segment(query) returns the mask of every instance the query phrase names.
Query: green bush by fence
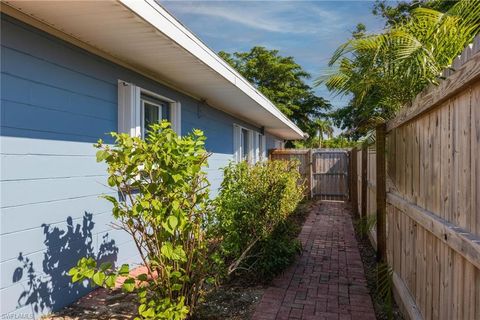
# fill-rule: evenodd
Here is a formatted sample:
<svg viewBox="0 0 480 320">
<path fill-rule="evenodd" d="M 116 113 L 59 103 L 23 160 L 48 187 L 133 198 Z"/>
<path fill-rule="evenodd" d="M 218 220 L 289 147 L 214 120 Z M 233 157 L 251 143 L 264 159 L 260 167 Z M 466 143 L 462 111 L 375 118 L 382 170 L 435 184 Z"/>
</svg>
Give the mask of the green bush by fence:
<svg viewBox="0 0 480 320">
<path fill-rule="evenodd" d="M 231 164 L 224 169 L 224 177 L 216 203 L 217 234 L 222 237 L 219 254 L 224 264 L 226 274 L 230 275 L 236 272 L 248 272 L 252 275 L 270 277 L 278 270 L 290 263 L 299 245 L 288 236 L 288 227 L 285 223 L 303 197 L 303 185 L 298 183 L 301 176 L 298 170 L 298 161 L 271 161 L 250 166 L 246 163 Z M 281 228 L 285 232 L 278 232 Z"/>
</svg>

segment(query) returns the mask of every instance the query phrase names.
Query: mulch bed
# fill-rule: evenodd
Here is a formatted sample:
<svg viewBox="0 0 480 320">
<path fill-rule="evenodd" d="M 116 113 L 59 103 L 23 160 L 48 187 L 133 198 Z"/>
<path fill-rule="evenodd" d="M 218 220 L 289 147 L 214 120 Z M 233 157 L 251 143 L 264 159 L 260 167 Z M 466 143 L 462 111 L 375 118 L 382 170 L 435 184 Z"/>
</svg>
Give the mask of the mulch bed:
<svg viewBox="0 0 480 320">
<path fill-rule="evenodd" d="M 71 305 L 54 314 L 42 318 L 42 319 L 69 320 L 78 320 L 82 319 L 91 320 L 95 319 L 102 320 L 112 319 L 113 320 L 122 320 L 133 319 L 137 314 L 138 305 L 136 299 L 136 294 L 132 293 L 126 294 L 119 289 L 115 290 L 109 290 L 102 288 L 98 288 Z"/>
<path fill-rule="evenodd" d="M 64 320 L 78 320 L 82 319 L 93 320 L 93 319 L 104 320 L 110 319 L 121 320 L 134 319 L 137 314 L 138 305 L 136 299 L 136 294 L 128 294 L 124 293 L 120 290 L 110 291 L 99 288 L 75 303 L 50 316 L 44 317 L 41 319 Z M 223 286 L 208 294 L 204 302 L 199 305 L 195 317 L 192 319 L 199 320 L 246 320 L 251 318 L 257 304 L 263 293 L 263 287 L 249 287 Z"/>
<path fill-rule="evenodd" d="M 229 320 L 246 320 L 251 319 L 256 307 L 262 296 L 265 288 L 261 286 L 253 287 L 224 286 L 219 288 L 207 296 L 204 302 L 200 304 L 193 318 L 195 320 L 220 320 L 224 319 Z"/>
</svg>

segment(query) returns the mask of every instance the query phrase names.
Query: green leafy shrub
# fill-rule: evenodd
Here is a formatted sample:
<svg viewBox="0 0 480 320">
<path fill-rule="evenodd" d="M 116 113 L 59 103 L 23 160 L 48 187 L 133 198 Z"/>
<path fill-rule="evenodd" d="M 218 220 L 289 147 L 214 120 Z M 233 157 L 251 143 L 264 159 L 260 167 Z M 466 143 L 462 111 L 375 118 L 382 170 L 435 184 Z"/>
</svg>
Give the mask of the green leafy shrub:
<svg viewBox="0 0 480 320">
<path fill-rule="evenodd" d="M 246 263 L 255 266 L 255 279 L 260 279 L 265 282 L 271 280 L 288 266 L 293 263 L 297 255 L 301 250 L 301 246 L 300 242 L 296 237 L 299 231 L 299 226 L 288 220 L 280 222 L 269 237 L 258 242 L 253 251 L 257 253 Z M 260 257 L 258 260 L 256 256 Z"/>
<path fill-rule="evenodd" d="M 357 229 L 357 231 L 362 238 L 368 237 L 369 233 L 373 230 L 376 224 L 376 214 L 370 214 L 363 217 L 359 218 L 354 221 L 354 223 Z"/>
<path fill-rule="evenodd" d="M 125 291 L 137 291 L 140 303 L 138 311 L 140 317 L 151 319 L 184 319 L 190 314 L 203 292 L 209 268 L 207 239 L 209 214 L 208 182 L 203 171 L 208 155 L 204 148 L 204 135 L 199 129 L 184 137 L 178 137 L 167 122 L 153 125 L 146 140 L 124 134 L 111 133 L 117 141 L 113 147 L 98 141 L 97 161 L 104 161 L 108 166 L 108 184 L 119 191 L 119 199 L 107 195 L 103 197 L 113 204 L 113 214 L 119 227 L 131 235 L 148 272 L 135 277 L 130 277 L 128 265 L 124 265 L 118 270 L 114 270 L 110 264 L 97 265 L 96 260 L 84 258 L 79 261 L 77 266 L 69 270 L 73 282 L 90 279 L 93 284 L 113 289 L 118 276 L 127 277 L 122 286 Z"/>
<path fill-rule="evenodd" d="M 278 228 L 287 228 L 282 225 L 293 212 L 303 197 L 303 186 L 298 168 L 298 161 L 272 161 L 251 166 L 244 162 L 237 164 L 231 164 L 224 169 L 224 177 L 216 203 L 216 233 L 222 239 L 217 257 L 217 261 L 223 264 L 223 269 L 228 276 L 237 271 L 249 271 L 253 273 L 267 275 L 273 272 L 290 261 L 298 249 L 298 245 L 290 238 L 277 246 L 274 242 L 282 240 L 282 232 L 273 232 Z M 276 255 L 272 250 L 276 250 Z"/>
</svg>

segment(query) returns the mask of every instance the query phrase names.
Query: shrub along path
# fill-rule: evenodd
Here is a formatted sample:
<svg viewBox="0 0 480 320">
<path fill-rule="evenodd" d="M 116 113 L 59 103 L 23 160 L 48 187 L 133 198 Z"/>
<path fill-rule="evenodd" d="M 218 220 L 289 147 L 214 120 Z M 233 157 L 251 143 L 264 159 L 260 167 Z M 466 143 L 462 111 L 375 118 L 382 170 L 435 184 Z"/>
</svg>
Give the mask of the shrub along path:
<svg viewBox="0 0 480 320">
<path fill-rule="evenodd" d="M 298 259 L 296 263 L 275 279 L 265 292 L 255 311 L 253 319 L 257 320 L 276 319 L 344 319 L 360 320 L 365 319 L 376 319 L 371 297 L 368 290 L 362 262 L 354 232 L 350 211 L 347 205 L 341 202 L 322 202 L 318 201 L 313 207 L 305 223 L 299 236 L 303 249 L 302 255 Z"/>
</svg>

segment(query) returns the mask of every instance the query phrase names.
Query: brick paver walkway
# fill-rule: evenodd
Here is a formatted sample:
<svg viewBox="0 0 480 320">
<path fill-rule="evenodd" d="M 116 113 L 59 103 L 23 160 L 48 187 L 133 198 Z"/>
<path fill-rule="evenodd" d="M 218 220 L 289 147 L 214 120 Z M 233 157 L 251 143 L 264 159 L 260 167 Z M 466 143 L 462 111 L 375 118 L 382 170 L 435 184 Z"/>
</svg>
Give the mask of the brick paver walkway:
<svg viewBox="0 0 480 320">
<path fill-rule="evenodd" d="M 255 311 L 253 319 L 257 320 L 276 319 L 344 319 L 358 320 L 367 319 L 375 319 L 374 309 L 369 292 L 349 210 L 346 204 L 339 202 L 319 202 L 315 203 L 305 223 L 299 236 L 304 251 L 295 264 L 274 280 L 271 286 L 267 288 Z"/>
</svg>

